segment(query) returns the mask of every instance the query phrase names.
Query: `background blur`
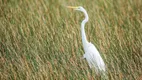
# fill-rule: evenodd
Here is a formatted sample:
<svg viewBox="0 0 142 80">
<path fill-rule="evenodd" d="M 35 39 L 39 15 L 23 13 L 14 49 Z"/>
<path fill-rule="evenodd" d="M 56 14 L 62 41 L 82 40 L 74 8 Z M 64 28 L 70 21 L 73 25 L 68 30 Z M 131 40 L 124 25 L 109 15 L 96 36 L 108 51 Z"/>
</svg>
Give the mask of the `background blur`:
<svg viewBox="0 0 142 80">
<path fill-rule="evenodd" d="M 106 64 L 107 68 L 107 72 L 108 80 L 134 80 L 139 79 L 142 74 L 142 0 L 94 0 L 90 1 L 86 0 L 68 0 L 70 1 L 62 0 L 1 0 L 0 3 L 0 80 L 34 80 L 32 79 L 41 80 L 69 80 L 67 79 L 74 80 L 78 79 L 83 80 L 103 80 L 102 76 L 98 77 L 93 70 L 90 69 L 86 60 L 85 59 L 81 59 L 84 53 L 82 45 L 80 28 L 80 24 L 84 17 L 84 15 L 80 12 L 76 11 L 66 8 L 66 6 L 83 6 L 87 10 L 90 19 L 85 28 L 88 40 L 92 42 L 96 46 L 104 60 Z"/>
</svg>

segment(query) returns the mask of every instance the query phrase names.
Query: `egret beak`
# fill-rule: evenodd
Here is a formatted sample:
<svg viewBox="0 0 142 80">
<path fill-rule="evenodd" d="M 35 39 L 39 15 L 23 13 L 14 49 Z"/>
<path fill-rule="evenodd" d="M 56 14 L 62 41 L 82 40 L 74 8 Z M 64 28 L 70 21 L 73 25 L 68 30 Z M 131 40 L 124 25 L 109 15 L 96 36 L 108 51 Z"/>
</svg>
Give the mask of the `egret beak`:
<svg viewBox="0 0 142 80">
<path fill-rule="evenodd" d="M 67 6 L 67 8 L 76 9 L 79 7 L 70 6 Z"/>
</svg>

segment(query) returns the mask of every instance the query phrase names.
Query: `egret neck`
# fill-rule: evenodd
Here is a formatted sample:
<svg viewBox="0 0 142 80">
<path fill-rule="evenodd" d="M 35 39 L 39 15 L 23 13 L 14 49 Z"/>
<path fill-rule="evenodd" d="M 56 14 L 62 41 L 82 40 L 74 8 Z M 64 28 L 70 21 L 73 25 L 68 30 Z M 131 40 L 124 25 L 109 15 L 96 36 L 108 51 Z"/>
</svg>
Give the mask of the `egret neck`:
<svg viewBox="0 0 142 80">
<path fill-rule="evenodd" d="M 84 49 L 86 52 L 85 48 L 86 49 L 85 47 L 87 47 L 87 45 L 89 42 L 87 40 L 85 32 L 85 28 L 84 28 L 87 21 L 88 23 L 89 17 L 88 19 L 88 15 L 85 9 L 84 11 L 85 19 L 82 21 L 81 25 L 81 29 L 82 41 Z"/>
</svg>

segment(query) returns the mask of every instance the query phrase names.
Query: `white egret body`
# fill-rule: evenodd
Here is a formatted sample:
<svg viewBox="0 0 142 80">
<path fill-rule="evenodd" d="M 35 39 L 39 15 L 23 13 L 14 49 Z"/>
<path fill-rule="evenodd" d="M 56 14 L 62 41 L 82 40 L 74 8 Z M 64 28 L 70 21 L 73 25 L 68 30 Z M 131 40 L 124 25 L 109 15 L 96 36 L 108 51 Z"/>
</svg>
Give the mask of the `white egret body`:
<svg viewBox="0 0 142 80">
<path fill-rule="evenodd" d="M 95 46 L 90 42 L 88 42 L 86 36 L 85 32 L 84 27 L 86 23 L 87 21 L 88 23 L 89 17 L 88 19 L 88 15 L 86 11 L 83 7 L 79 6 L 80 7 L 74 7 L 68 6 L 68 8 L 72 8 L 76 10 L 78 10 L 84 13 L 85 17 L 86 18 L 82 21 L 81 26 L 81 32 L 82 38 L 83 46 L 85 53 L 83 56 L 84 59 L 85 57 L 88 63 L 90 68 L 93 68 L 94 66 L 96 73 L 102 72 L 105 72 L 105 65 L 103 60 Z"/>
</svg>

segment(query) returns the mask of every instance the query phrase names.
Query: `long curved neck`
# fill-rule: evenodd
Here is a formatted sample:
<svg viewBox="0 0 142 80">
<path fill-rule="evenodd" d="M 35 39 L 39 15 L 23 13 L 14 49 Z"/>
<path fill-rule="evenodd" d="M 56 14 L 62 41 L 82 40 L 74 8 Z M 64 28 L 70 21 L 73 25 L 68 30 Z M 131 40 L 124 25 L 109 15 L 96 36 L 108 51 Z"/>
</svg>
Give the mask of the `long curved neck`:
<svg viewBox="0 0 142 80">
<path fill-rule="evenodd" d="M 88 15 L 86 11 L 84 11 L 85 18 L 82 22 L 81 25 L 81 32 L 83 45 L 84 51 L 86 48 L 84 47 L 87 47 L 87 43 L 89 43 L 87 40 L 85 32 L 85 28 L 84 28 L 87 21 L 89 20 Z"/>
</svg>

